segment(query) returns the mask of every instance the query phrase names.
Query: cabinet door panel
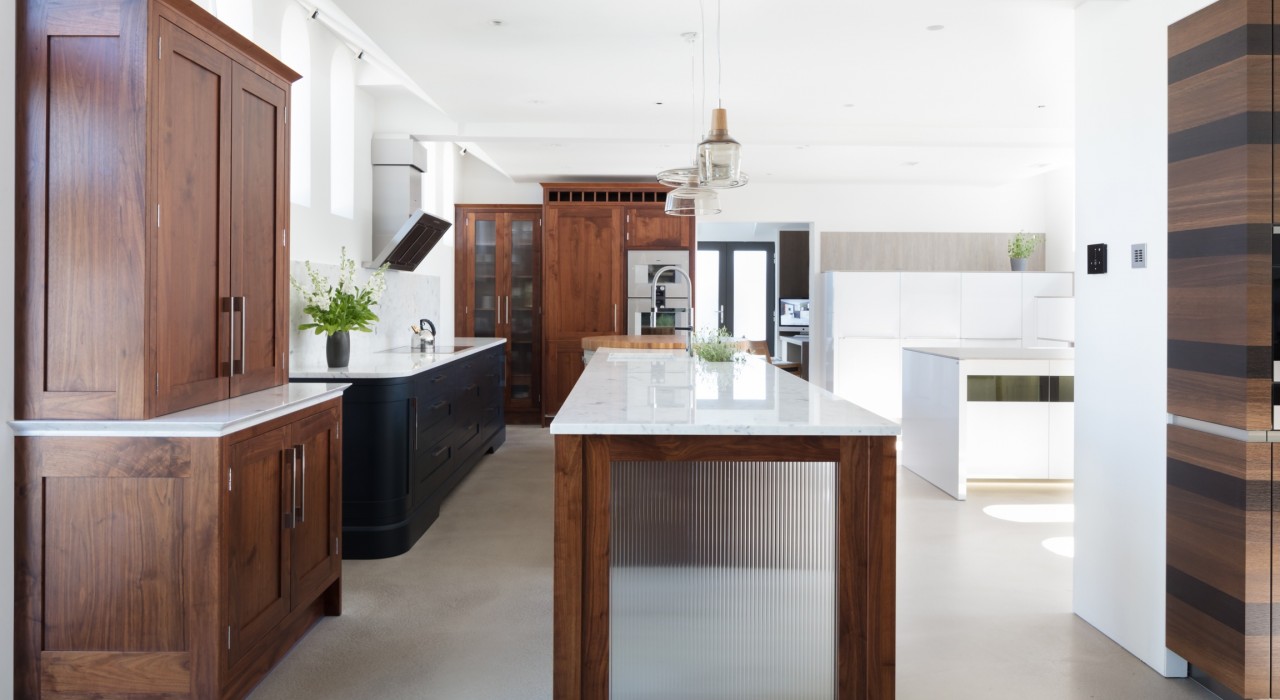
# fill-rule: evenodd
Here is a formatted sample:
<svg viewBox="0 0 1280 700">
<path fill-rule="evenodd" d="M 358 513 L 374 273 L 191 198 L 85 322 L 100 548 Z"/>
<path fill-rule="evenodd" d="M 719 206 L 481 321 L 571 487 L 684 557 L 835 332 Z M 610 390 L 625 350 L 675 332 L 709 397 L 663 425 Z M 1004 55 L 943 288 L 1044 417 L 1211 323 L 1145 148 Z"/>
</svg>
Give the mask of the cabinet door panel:
<svg viewBox="0 0 1280 700">
<path fill-rule="evenodd" d="M 562 405 L 585 369 L 582 359 L 583 353 L 580 340 L 547 343 L 545 389 L 543 393 L 543 404 L 545 415 L 554 415 Z"/>
<path fill-rule="evenodd" d="M 287 96 L 285 90 L 235 63 L 233 75 L 232 126 L 231 295 L 241 300 L 232 322 L 236 346 L 232 348 L 235 370 L 231 379 L 231 397 L 275 386 L 285 381 L 286 330 L 288 298 L 287 275 L 288 257 L 283 238 L 287 202 L 285 186 L 286 160 L 286 134 L 283 115 Z"/>
<path fill-rule="evenodd" d="M 632 208 L 627 210 L 626 233 L 625 240 L 627 248 L 687 249 L 690 245 L 692 222 L 691 217 L 667 215 L 663 209 L 651 208 Z"/>
<path fill-rule="evenodd" d="M 336 539 L 340 533 L 340 498 L 337 492 L 341 487 L 341 449 L 338 435 L 340 421 L 337 409 L 308 417 L 292 426 L 291 442 L 299 453 L 298 494 L 299 501 L 295 510 L 296 526 L 292 532 L 291 552 L 292 556 L 291 578 L 292 608 L 308 603 L 324 590 L 339 572 L 341 559 L 337 552 Z"/>
<path fill-rule="evenodd" d="M 292 504 L 293 460 L 289 457 L 288 428 L 281 428 L 232 445 L 230 449 L 230 488 L 227 493 L 225 516 L 225 540 L 227 568 L 226 586 L 231 632 L 231 648 L 227 657 L 229 665 L 235 663 L 255 641 L 271 630 L 289 611 L 290 582 L 289 578 L 290 542 L 285 525 Z"/>
<path fill-rule="evenodd" d="M 163 414 L 220 400 L 228 395 L 229 319 L 224 309 L 229 293 L 230 182 L 231 62 L 226 56 L 168 22 L 162 22 L 163 58 L 159 62 L 157 105 L 156 181 L 157 203 L 155 318 L 154 327 L 158 378 L 156 414 Z"/>
<path fill-rule="evenodd" d="M 621 284 L 622 272 L 621 209 L 606 207 L 550 208 L 544 240 L 544 258 L 545 328 L 549 338 L 555 339 L 621 332 L 620 318 L 624 311 Z"/>
</svg>

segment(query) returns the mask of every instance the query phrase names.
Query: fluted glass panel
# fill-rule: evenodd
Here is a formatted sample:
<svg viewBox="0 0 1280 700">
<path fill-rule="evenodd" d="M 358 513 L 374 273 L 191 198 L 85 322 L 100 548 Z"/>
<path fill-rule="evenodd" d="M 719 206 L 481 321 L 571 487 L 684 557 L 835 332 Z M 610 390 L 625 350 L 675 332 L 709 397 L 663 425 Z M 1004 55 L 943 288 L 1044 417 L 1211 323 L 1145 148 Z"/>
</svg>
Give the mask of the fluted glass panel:
<svg viewBox="0 0 1280 700">
<path fill-rule="evenodd" d="M 611 466 L 610 617 L 610 684 L 612 699 L 833 698 L 835 693 L 835 523 L 836 463 L 803 462 L 614 462 Z"/>
</svg>

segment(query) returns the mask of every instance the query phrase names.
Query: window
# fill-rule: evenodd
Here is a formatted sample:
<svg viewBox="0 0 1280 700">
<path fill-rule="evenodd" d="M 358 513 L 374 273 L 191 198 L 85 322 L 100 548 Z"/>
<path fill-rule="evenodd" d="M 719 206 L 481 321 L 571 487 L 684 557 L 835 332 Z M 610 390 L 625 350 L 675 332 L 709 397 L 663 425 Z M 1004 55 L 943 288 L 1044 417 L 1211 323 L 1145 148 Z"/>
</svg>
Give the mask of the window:
<svg viewBox="0 0 1280 700">
<path fill-rule="evenodd" d="M 290 116 L 291 149 L 290 164 L 291 171 L 290 197 L 292 202 L 309 207 L 312 200 L 312 154 L 311 121 L 312 115 L 311 88 L 312 80 L 309 76 L 312 70 L 309 29 L 307 16 L 300 7 L 290 6 L 286 10 L 282 25 L 281 54 L 283 62 L 304 76 L 292 86 Z"/>
<path fill-rule="evenodd" d="M 354 219 L 355 122 L 355 85 L 352 58 L 344 46 L 334 51 L 331 68 L 330 85 L 330 209 L 333 214 Z"/>
</svg>

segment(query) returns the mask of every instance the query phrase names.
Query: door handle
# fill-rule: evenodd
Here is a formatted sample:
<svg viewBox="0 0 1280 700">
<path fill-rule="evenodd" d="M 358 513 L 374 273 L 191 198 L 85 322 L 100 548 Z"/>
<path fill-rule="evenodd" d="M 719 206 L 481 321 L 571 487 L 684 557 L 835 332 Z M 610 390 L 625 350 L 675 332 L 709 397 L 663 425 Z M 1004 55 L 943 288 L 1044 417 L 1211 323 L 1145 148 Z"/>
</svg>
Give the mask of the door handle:
<svg viewBox="0 0 1280 700">
<path fill-rule="evenodd" d="M 617 312 L 618 306 L 616 302 L 613 306 L 613 331 L 616 335 L 617 331 Z"/>
<path fill-rule="evenodd" d="M 296 528 L 297 479 L 297 455 L 296 448 L 286 448 L 291 460 L 290 473 L 290 501 L 288 509 L 283 515 L 284 528 Z"/>
<path fill-rule="evenodd" d="M 226 310 L 229 314 L 229 328 L 228 363 L 228 376 L 231 377 L 235 375 L 235 361 L 234 357 L 235 341 L 235 297 L 226 297 L 225 302 Z"/>
<path fill-rule="evenodd" d="M 240 374 L 244 375 L 246 371 L 247 323 L 246 319 L 247 315 L 247 297 L 242 296 L 240 299 L 240 321 L 241 325 L 240 342 Z"/>
<path fill-rule="evenodd" d="M 720 304 L 719 309 L 719 321 L 720 325 L 724 325 L 724 306 Z"/>
<path fill-rule="evenodd" d="M 305 444 L 299 444 L 294 446 L 295 453 L 300 453 L 301 469 L 301 493 L 299 501 L 299 508 L 295 516 L 295 523 L 300 524 L 305 523 L 306 498 L 307 478 L 307 465 L 305 448 Z"/>
<path fill-rule="evenodd" d="M 509 327 L 510 324 L 511 298 L 509 294 L 506 298 L 506 322 Z"/>
</svg>

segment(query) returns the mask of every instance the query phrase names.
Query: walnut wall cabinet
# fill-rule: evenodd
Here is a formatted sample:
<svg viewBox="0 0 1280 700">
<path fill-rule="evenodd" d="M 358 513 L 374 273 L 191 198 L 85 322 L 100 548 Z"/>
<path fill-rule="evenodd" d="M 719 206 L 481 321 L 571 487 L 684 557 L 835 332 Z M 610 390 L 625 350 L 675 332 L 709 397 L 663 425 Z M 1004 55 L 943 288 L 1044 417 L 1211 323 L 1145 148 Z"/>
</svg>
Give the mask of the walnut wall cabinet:
<svg viewBox="0 0 1280 700">
<path fill-rule="evenodd" d="M 1169 27 L 1168 413 L 1173 415 L 1167 436 L 1166 646 L 1191 664 L 1193 675 L 1245 698 L 1271 698 L 1280 694 L 1280 542 L 1275 537 L 1280 456 L 1273 427 L 1277 394 L 1273 366 L 1277 356 L 1277 242 L 1276 152 L 1277 28 L 1280 0 L 1221 0 Z"/>
<path fill-rule="evenodd" d="M 106 0 L 63 2 L 22 0 L 18 3 L 17 356 L 17 416 L 24 419 L 137 419 L 157 416 L 282 384 L 287 380 L 289 91 L 297 73 L 187 0 Z"/>
<path fill-rule="evenodd" d="M 664 208 L 668 188 L 658 184 L 558 183 L 544 185 L 543 294 L 543 380 L 542 403 L 544 421 L 555 415 L 583 371 L 581 338 L 588 336 L 626 334 L 627 293 L 624 273 L 626 250 L 633 248 L 686 249 L 694 259 L 694 218 L 665 215 Z"/>
<path fill-rule="evenodd" d="M 16 698 L 96 697 L 243 698 L 320 617 L 341 613 L 341 397 L 334 396 L 222 437 L 155 437 L 123 434 L 17 437 Z"/>
<path fill-rule="evenodd" d="M 512 423 L 537 423 L 541 421 L 540 399 L 541 393 L 542 209 L 540 205 L 461 205 L 456 208 L 455 279 L 455 336 L 507 339 L 504 403 L 507 420 Z"/>
</svg>

